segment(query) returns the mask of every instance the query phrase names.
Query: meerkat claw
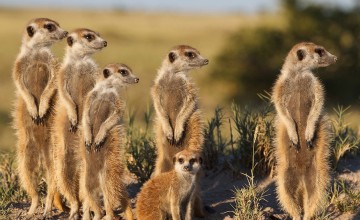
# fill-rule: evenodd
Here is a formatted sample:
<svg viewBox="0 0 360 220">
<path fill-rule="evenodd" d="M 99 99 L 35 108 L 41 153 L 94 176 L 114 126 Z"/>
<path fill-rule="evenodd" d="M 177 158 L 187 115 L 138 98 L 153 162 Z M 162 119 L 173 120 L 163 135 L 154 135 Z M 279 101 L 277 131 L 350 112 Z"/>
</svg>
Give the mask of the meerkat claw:
<svg viewBox="0 0 360 220">
<path fill-rule="evenodd" d="M 313 146 L 313 141 L 311 140 L 309 141 L 307 141 L 307 145 L 308 149 L 311 149 Z"/>
<path fill-rule="evenodd" d="M 88 153 L 89 152 L 91 151 L 91 147 L 92 143 L 90 142 L 85 142 L 85 146 Z"/>
<path fill-rule="evenodd" d="M 77 131 L 77 125 L 75 125 L 71 124 L 69 130 L 69 132 L 74 133 Z"/>
</svg>

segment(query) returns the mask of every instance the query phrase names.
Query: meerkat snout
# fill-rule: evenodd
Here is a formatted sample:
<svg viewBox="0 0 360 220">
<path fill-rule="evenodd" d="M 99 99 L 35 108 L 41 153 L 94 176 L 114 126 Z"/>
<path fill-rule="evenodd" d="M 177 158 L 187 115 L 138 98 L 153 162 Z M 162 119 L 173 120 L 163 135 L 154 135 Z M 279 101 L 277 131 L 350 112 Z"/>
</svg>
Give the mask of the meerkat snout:
<svg viewBox="0 0 360 220">
<path fill-rule="evenodd" d="M 64 31 L 62 36 L 61 39 L 65 38 L 66 36 L 67 38 L 68 32 L 66 31 Z"/>
<path fill-rule="evenodd" d="M 204 59 L 203 63 L 204 65 L 208 65 L 209 61 L 208 59 Z"/>
</svg>

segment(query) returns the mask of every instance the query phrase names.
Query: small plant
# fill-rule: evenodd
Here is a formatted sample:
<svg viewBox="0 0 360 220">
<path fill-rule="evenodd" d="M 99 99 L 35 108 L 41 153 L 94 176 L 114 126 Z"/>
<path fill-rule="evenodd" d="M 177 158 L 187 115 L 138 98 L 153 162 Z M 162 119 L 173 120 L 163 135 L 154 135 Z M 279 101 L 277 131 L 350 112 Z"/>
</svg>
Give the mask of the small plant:
<svg viewBox="0 0 360 220">
<path fill-rule="evenodd" d="M 9 211 L 8 206 L 13 202 L 18 202 L 23 200 L 27 198 L 25 191 L 22 190 L 20 186 L 19 180 L 14 167 L 15 161 L 15 156 L 8 154 L 2 154 L 0 157 L 0 216 L 6 216 Z"/>
<path fill-rule="evenodd" d="M 232 106 L 233 120 L 236 132 L 236 140 L 234 138 L 231 130 L 230 142 L 232 150 L 232 160 L 229 164 L 235 173 L 238 173 L 242 169 L 247 169 L 251 168 L 251 157 L 252 159 L 251 151 L 252 141 L 254 138 L 254 133 L 256 126 L 258 129 L 258 140 L 255 146 L 255 160 L 258 165 L 256 169 L 258 173 L 266 174 L 272 171 L 275 164 L 275 160 L 272 143 L 272 139 L 274 138 L 275 132 L 273 125 L 274 112 L 272 107 L 268 101 L 267 105 L 263 106 L 258 110 L 251 109 L 246 106 L 241 109 L 239 105 L 233 104 Z M 266 93 L 265 95 L 259 95 L 260 97 L 269 99 L 270 94 Z"/>
<path fill-rule="evenodd" d="M 205 144 L 203 155 L 204 155 L 205 167 L 208 169 L 212 169 L 219 166 L 218 165 L 219 161 L 219 157 L 223 155 L 225 147 L 228 145 L 228 141 L 227 143 L 221 132 L 224 120 L 224 116 L 223 112 L 221 108 L 217 107 L 215 111 L 214 117 L 209 120 L 204 132 Z"/>
<path fill-rule="evenodd" d="M 252 164 L 250 176 L 246 174 L 242 174 L 246 176 L 248 183 L 246 187 L 240 189 L 236 189 L 235 194 L 235 201 L 234 220 L 255 220 L 263 218 L 263 212 L 261 207 L 260 202 L 264 200 L 265 192 L 261 190 L 256 186 L 254 178 L 254 171 L 257 164 L 255 164 L 255 145 L 257 141 L 257 137 L 259 129 L 259 127 L 257 126 L 254 133 L 254 137 L 252 147 Z"/>
<path fill-rule="evenodd" d="M 352 187 L 348 185 L 343 181 L 339 181 L 337 191 L 337 196 L 333 199 L 332 203 L 335 205 L 336 209 L 340 211 L 341 213 L 348 212 L 354 212 L 358 210 L 359 209 L 360 199 L 360 190 L 353 189 Z"/>
<path fill-rule="evenodd" d="M 347 112 L 350 107 L 343 108 L 342 106 L 338 106 L 334 111 L 336 115 L 335 114 L 335 119 L 332 120 L 332 125 L 334 136 L 334 140 L 332 145 L 333 155 L 333 165 L 334 169 L 336 169 L 340 160 L 345 154 L 349 152 L 353 152 L 358 149 L 360 144 L 360 140 L 357 136 L 355 131 L 348 126 L 349 125 L 344 122 L 344 117 L 347 113 Z"/>
<path fill-rule="evenodd" d="M 146 113 L 145 111 L 144 120 L 145 126 L 145 130 L 134 129 L 134 113 L 129 114 L 128 142 L 128 153 L 131 155 L 127 161 L 127 166 L 129 171 L 135 175 L 139 182 L 143 183 L 147 181 L 150 177 L 155 167 L 156 151 L 154 140 L 152 138 L 148 133 L 149 125 L 151 121 L 152 112 L 149 107 Z"/>
</svg>

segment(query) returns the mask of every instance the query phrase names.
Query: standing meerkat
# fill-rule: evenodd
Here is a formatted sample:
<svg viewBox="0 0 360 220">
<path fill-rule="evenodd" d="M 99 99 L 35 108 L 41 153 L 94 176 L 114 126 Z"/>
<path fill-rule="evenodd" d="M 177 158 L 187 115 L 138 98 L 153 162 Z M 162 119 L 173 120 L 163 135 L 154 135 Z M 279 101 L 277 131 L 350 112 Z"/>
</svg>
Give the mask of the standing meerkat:
<svg viewBox="0 0 360 220">
<path fill-rule="evenodd" d="M 55 43 L 67 36 L 67 32 L 60 28 L 59 24 L 55 21 L 45 18 L 35 18 L 29 22 L 23 35 L 21 50 L 15 62 L 12 75 L 17 90 L 16 94 L 15 111 L 13 112 L 14 126 L 18 138 L 17 147 L 17 157 L 19 177 L 21 184 L 32 200 L 28 215 L 34 214 L 39 202 L 39 195 L 37 190 L 40 178 L 38 177 L 40 170 L 44 168 L 48 191 L 46 202 L 45 214 L 51 210 L 53 198 L 56 193 L 56 187 L 53 176 L 54 170 L 52 156 L 52 148 L 50 142 L 50 132 L 49 128 L 52 123 L 54 114 L 54 110 L 53 106 L 56 100 L 56 80 L 55 74 L 58 64 L 56 59 L 51 51 L 50 47 Z M 61 202 L 58 193 L 54 204 L 59 204 L 61 210 Z"/>
<path fill-rule="evenodd" d="M 97 192 L 102 191 L 106 214 L 106 219 L 112 220 L 114 216 L 114 211 L 120 201 L 122 208 L 125 209 L 126 220 L 132 220 L 133 216 L 130 202 L 123 179 L 124 172 L 126 168 L 124 157 L 125 153 L 125 131 L 121 121 L 125 110 L 125 102 L 122 96 L 123 91 L 127 85 L 131 84 L 138 83 L 139 79 L 133 74 L 131 69 L 123 64 L 109 64 L 104 68 L 103 73 L 104 79 L 97 83 L 87 96 L 85 101 L 82 121 L 83 125 L 83 138 L 81 142 L 81 154 L 83 158 L 83 166 L 80 177 L 81 189 L 81 194 L 84 200 L 83 205 L 83 220 L 90 219 L 90 209 L 94 211 L 94 219 L 101 219 L 100 199 Z"/>
<path fill-rule="evenodd" d="M 199 51 L 187 45 L 178 45 L 171 50 L 163 61 L 162 65 L 158 71 L 154 86 L 152 88 L 151 93 L 156 113 L 155 125 L 156 135 L 157 156 L 154 174 L 156 176 L 164 172 L 170 171 L 173 167 L 172 159 L 175 154 L 185 149 L 196 151 L 202 153 L 203 144 L 204 140 L 203 135 L 203 130 L 204 126 L 199 108 L 198 97 L 198 92 L 196 87 L 187 74 L 192 70 L 206 65 L 210 62 L 201 56 Z M 199 180 L 196 186 L 197 195 L 195 213 L 196 217 L 204 217 L 200 195 L 200 191 Z"/>
<path fill-rule="evenodd" d="M 137 219 L 142 220 L 163 220 L 170 214 L 173 220 L 178 220 L 182 219 L 189 220 L 193 219 L 193 208 L 196 195 L 197 175 L 201 167 L 202 159 L 197 151 L 183 150 L 175 155 L 173 159 L 174 168 L 173 170 L 159 175 L 146 182 L 138 196 L 136 206 Z"/>
<path fill-rule="evenodd" d="M 322 47 L 313 43 L 299 43 L 293 47 L 287 56 L 278 79 L 274 85 L 272 99 L 277 112 L 276 133 L 277 180 L 277 188 L 278 198 L 283 208 L 295 219 L 300 219 L 304 212 L 303 219 L 309 219 L 314 216 L 321 207 L 326 196 L 326 192 L 330 179 L 328 159 L 331 137 L 331 133 L 327 119 L 323 112 L 324 98 L 324 94 L 323 87 L 319 80 L 314 76 L 312 70 L 321 67 L 325 67 L 336 62 L 337 58 Z"/>
<path fill-rule="evenodd" d="M 63 194 L 70 204 L 71 208 L 69 219 L 78 219 L 79 199 L 79 168 L 81 165 L 79 146 L 80 148 L 80 131 L 77 129 L 78 125 L 78 120 L 82 118 L 84 99 L 88 92 L 94 87 L 96 79 L 100 75 L 97 65 L 91 57 L 91 55 L 107 46 L 107 42 L 98 35 L 100 34 L 88 29 L 77 29 L 67 37 L 67 47 L 64 59 L 59 72 L 58 88 L 60 99 L 56 108 L 56 114 L 52 134 L 54 148 L 55 170 L 56 180 L 59 191 Z"/>
</svg>

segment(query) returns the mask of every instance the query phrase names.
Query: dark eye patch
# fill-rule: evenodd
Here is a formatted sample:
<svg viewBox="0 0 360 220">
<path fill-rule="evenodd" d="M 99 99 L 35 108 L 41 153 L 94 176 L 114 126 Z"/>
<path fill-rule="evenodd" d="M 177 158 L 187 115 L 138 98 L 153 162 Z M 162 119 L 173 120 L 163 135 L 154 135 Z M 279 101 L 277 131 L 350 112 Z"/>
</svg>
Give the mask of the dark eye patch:
<svg viewBox="0 0 360 220">
<path fill-rule="evenodd" d="M 87 35 L 82 36 L 90 42 L 95 39 L 95 36 L 92 34 L 85 34 Z"/>
<path fill-rule="evenodd" d="M 181 165 L 182 164 L 184 163 L 184 159 L 183 158 L 179 158 L 178 161 Z"/>
<path fill-rule="evenodd" d="M 46 29 L 50 32 L 52 32 L 56 30 L 56 26 L 54 24 L 50 23 L 46 24 L 44 26 L 45 30 Z"/>
<path fill-rule="evenodd" d="M 122 76 L 128 76 L 129 74 L 129 72 L 128 71 L 124 69 L 120 69 L 119 72 Z"/>
<path fill-rule="evenodd" d="M 197 55 L 193 52 L 185 52 L 185 56 L 191 59 L 195 58 L 196 56 Z"/>
<path fill-rule="evenodd" d="M 194 164 L 197 160 L 193 158 L 194 159 L 190 159 L 189 163 L 192 164 Z"/>
<path fill-rule="evenodd" d="M 324 49 L 320 48 L 316 48 L 315 51 L 315 53 L 319 54 L 320 57 L 322 57 L 325 53 Z"/>
</svg>

